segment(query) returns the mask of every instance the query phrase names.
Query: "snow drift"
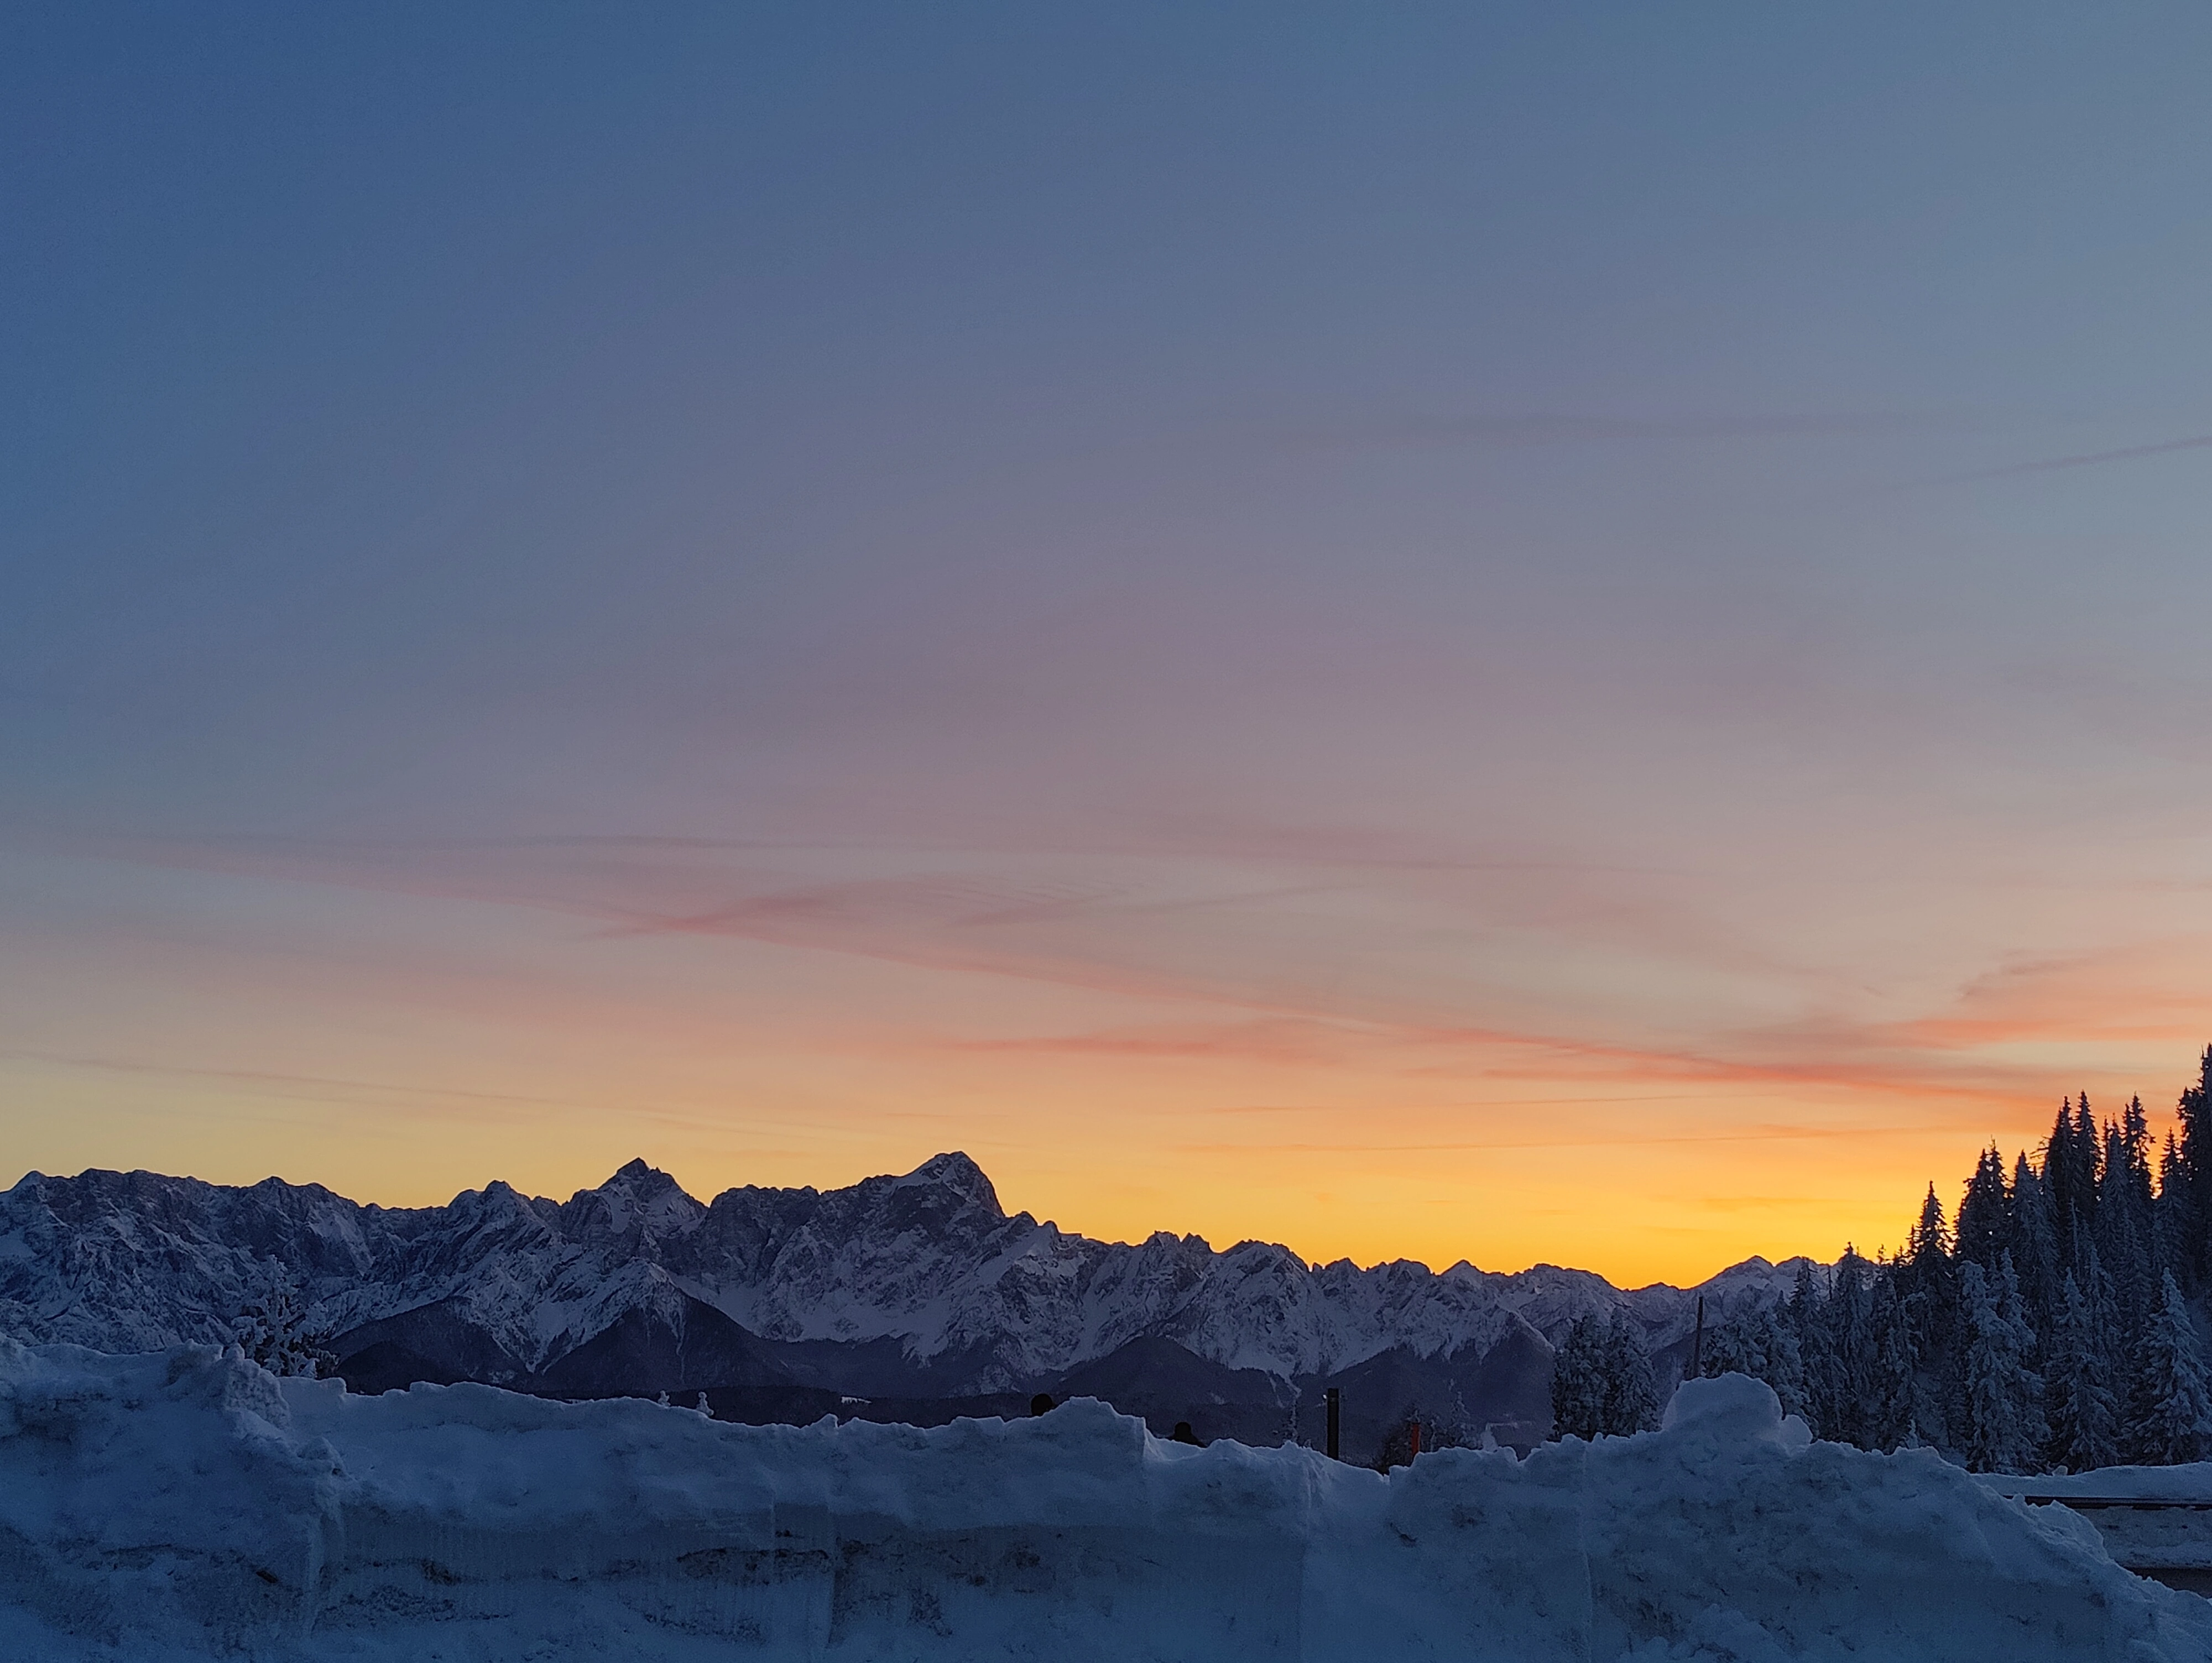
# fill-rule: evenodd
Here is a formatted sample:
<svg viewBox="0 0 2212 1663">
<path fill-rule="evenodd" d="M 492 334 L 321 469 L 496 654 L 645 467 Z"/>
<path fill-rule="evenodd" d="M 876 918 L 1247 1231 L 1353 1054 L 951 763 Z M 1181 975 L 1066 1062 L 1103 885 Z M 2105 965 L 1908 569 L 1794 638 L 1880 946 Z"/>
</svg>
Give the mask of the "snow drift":
<svg viewBox="0 0 2212 1663">
<path fill-rule="evenodd" d="M 1887 1457 L 1809 1441 L 1764 1386 L 1738 1377 L 1686 1386 L 1661 1433 L 1511 1454 L 1440 1451 L 1385 1478 L 1300 1450 L 1171 1445 L 1091 1401 L 1024 1422 L 744 1427 L 639 1400 L 557 1405 L 472 1384 L 350 1397 L 336 1385 L 274 1379 L 233 1352 L 198 1347 L 131 1357 L 0 1342 L 0 1655 L 144 1662 L 224 1655 L 359 1660 L 777 1659 L 1584 1659 L 2197 1660 L 2212 1656 L 2212 1605 L 2136 1579 L 2111 1563 L 2094 1530 L 2060 1508 L 2027 1509 L 1919 1450 Z"/>
</svg>

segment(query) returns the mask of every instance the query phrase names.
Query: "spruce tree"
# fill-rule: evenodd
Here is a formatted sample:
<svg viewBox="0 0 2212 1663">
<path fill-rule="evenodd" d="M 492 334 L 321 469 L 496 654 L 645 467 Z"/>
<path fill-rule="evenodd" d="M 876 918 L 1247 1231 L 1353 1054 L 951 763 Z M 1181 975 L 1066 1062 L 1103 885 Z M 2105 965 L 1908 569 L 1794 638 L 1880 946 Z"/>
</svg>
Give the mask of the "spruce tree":
<svg viewBox="0 0 2212 1663">
<path fill-rule="evenodd" d="M 2045 1408 L 2051 1436 L 2045 1450 L 2051 1461 L 2077 1473 L 2112 1464 L 2118 1459 L 2117 1405 L 2101 1337 L 2096 1332 L 2089 1300 L 2071 1272 L 2063 1279 L 2059 1305 L 2054 1319 L 2045 1370 Z"/>
<path fill-rule="evenodd" d="M 1784 1413 L 1807 1417 L 1803 1376 L 1799 1350 L 1784 1320 L 1787 1308 L 1757 1307 L 1738 1311 L 1718 1326 L 1709 1338 L 1704 1365 L 1708 1377 L 1737 1372 L 1764 1381 L 1775 1391 Z"/>
<path fill-rule="evenodd" d="M 1716 1323 L 1706 1335 L 1700 1360 L 1703 1378 L 1716 1378 L 1733 1372 L 1763 1380 L 1765 1365 L 1765 1348 L 1759 1344 L 1754 1326 L 1755 1311 L 1741 1310 Z"/>
<path fill-rule="evenodd" d="M 2096 1134 L 2084 1093 L 2078 1109 L 2073 1098 L 2063 1102 L 2045 1150 L 2043 1174 L 2049 1197 L 2060 1263 L 2069 1269 L 2078 1265 L 2095 1212 L 2096 1187 L 2100 1162 Z"/>
<path fill-rule="evenodd" d="M 1955 1251 L 1960 1260 L 1977 1263 L 1987 1273 L 1994 1273 L 2000 1254 L 2011 1248 L 2011 1203 L 2002 1156 L 1994 1143 L 1982 1152 L 1966 1190 L 1956 1217 Z"/>
<path fill-rule="evenodd" d="M 2100 1141 L 2086 1090 L 2077 1096 L 2072 1146 L 2077 1163 L 2076 1190 L 2082 1205 L 2083 1228 L 2094 1228 L 2102 1171 Z"/>
<path fill-rule="evenodd" d="M 2200 1290 L 2212 1278 L 2212 1046 L 2208 1046 L 2202 1058 L 2198 1082 L 2184 1090 L 2176 1107 L 2181 1132 L 2177 1149 L 2179 1180 L 2174 1194 L 2175 1246 L 2184 1276 Z"/>
<path fill-rule="evenodd" d="M 1870 1417 L 1875 1395 L 1876 1337 L 1872 1318 L 1874 1267 L 1848 1243 L 1831 1277 L 1831 1290 L 1825 1308 L 1826 1348 L 1830 1365 L 1826 1400 L 1818 1406 L 1824 1437 L 1871 1448 Z"/>
<path fill-rule="evenodd" d="M 1657 1427 L 1660 1405 L 1648 1350 L 1641 1328 L 1624 1312 L 1616 1312 L 1604 1338 L 1604 1403 L 1601 1429 L 1612 1435 L 1626 1435 Z"/>
<path fill-rule="evenodd" d="M 2058 1302 L 2061 1272 L 2047 1188 L 2024 1151 L 2016 1158 L 2011 1187 L 2013 1251 L 2024 1295 L 2039 1330 L 2048 1331 Z"/>
<path fill-rule="evenodd" d="M 1907 1265 L 1916 1272 L 1929 1263 L 1948 1265 L 1951 1251 L 1951 1235 L 1934 1181 L 1930 1181 L 1919 1217 L 1908 1236 L 1905 1258 Z"/>
<path fill-rule="evenodd" d="M 1604 1429 L 1605 1387 L 1605 1329 L 1595 1314 L 1577 1319 L 1555 1352 L 1552 1390 L 1553 1435 L 1594 1439 Z"/>
<path fill-rule="evenodd" d="M 1914 1363 L 1911 1328 L 1895 1277 L 1883 1273 L 1874 1284 L 1869 1321 L 1874 1335 L 1874 1348 L 1863 1428 L 1864 1447 L 1887 1451 L 1895 1451 L 1911 1435 L 1914 1423 Z"/>
<path fill-rule="evenodd" d="M 2169 1272 L 2162 1276 L 2160 1304 L 2146 1326 L 2142 1342 L 2142 1363 L 2136 1377 L 2129 1433 L 2131 1456 L 2142 1464 L 2171 1465 L 2203 1460 L 2212 1432 L 2212 1393 L 2208 1392 L 2206 1369 L 2196 1331 L 2174 1277 Z"/>
<path fill-rule="evenodd" d="M 2159 1301 L 2159 1281 L 2165 1267 L 2158 1260 L 2148 1129 L 2139 1098 L 2130 1102 L 2118 1123 L 2107 1123 L 2104 1132 L 2104 1161 L 2100 1180 L 2094 1236 L 2100 1256 L 2114 1279 L 2124 1330 L 2132 1337 L 2149 1320 Z"/>
<path fill-rule="evenodd" d="M 1835 1362 L 1826 1321 L 1826 1298 L 1814 1276 L 1810 1261 L 1800 1260 L 1792 1294 L 1784 1308 L 1783 1326 L 1796 1342 L 1802 1406 L 1798 1411 L 1817 1437 L 1831 1436 L 1823 1417 L 1832 1411 L 1836 1393 Z"/>
<path fill-rule="evenodd" d="M 2031 1468 L 2045 1438 L 2040 1410 L 2041 1384 L 2027 1364 L 2033 1338 L 2004 1306 L 2017 1300 L 2002 1285 L 2006 1278 L 2001 1266 L 1999 1284 L 1994 1288 L 1980 1265 L 1969 1260 L 1960 1266 L 1960 1293 L 1966 1345 L 1963 1435 L 1960 1450 L 1970 1470 L 2014 1473 Z"/>
<path fill-rule="evenodd" d="M 1767 1354 L 1767 1371 L 1762 1377 L 1776 1392 L 1784 1414 L 1797 1416 L 1810 1426 L 1813 1417 L 1808 1397 L 1802 1350 L 1793 1326 L 1787 1320 L 1787 1307 L 1778 1306 L 1763 1314 L 1762 1338 Z"/>
<path fill-rule="evenodd" d="M 1959 1302 L 1950 1235 L 1934 1184 L 1930 1182 L 1917 1223 L 1909 1235 L 1906 1255 L 1895 1272 L 1915 1365 L 1911 1421 L 1921 1436 L 1948 1446 L 1948 1431 L 1961 1392 L 1958 1376 L 1963 1348 L 1958 1336 Z"/>
<path fill-rule="evenodd" d="M 1995 1289 L 1999 1316 L 2011 1326 L 2024 1374 L 2019 1405 L 2022 1431 L 2027 1445 L 2023 1470 L 2033 1466 L 2035 1453 L 2049 1437 L 2043 1410 L 2043 1382 L 2039 1371 L 2045 1350 L 2044 1339 L 2027 1307 L 2010 1253 L 2001 1257 Z"/>
<path fill-rule="evenodd" d="M 2190 1224 L 2193 1199 L 2176 1134 L 2170 1129 L 2165 1138 L 2160 1164 L 2154 1224 L 2160 1264 L 2173 1270 L 2187 1294 L 2197 1284 L 2190 1252 Z"/>
</svg>

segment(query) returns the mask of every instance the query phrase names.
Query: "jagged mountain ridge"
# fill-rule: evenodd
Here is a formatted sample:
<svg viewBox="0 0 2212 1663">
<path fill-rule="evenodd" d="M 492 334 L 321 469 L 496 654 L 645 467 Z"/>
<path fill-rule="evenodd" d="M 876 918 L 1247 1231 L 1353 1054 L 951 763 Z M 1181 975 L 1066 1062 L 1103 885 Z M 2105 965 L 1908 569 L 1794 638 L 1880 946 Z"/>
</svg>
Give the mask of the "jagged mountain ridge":
<svg viewBox="0 0 2212 1663">
<path fill-rule="evenodd" d="M 333 1334 L 421 1334 L 429 1322 L 483 1359 L 471 1378 L 538 1377 L 628 1319 L 680 1329 L 694 1300 L 771 1343 L 799 1378 L 869 1381 L 878 1390 L 940 1397 L 1027 1389 L 1148 1336 L 1170 1340 L 1206 1363 L 1290 1379 L 1328 1375 L 1395 1349 L 1418 1358 L 1480 1357 L 1522 1322 L 1551 1339 L 1585 1312 L 1626 1309 L 1659 1349 L 1686 1338 L 1701 1292 L 1711 1322 L 1746 1301 L 1766 1302 L 1787 1289 L 1796 1265 L 1750 1259 L 1692 1289 L 1618 1290 L 1595 1274 L 1542 1265 L 1511 1275 L 1410 1263 L 1310 1265 L 1284 1247 L 1248 1241 L 1217 1253 L 1202 1238 L 1159 1233 L 1136 1245 L 1097 1241 L 1001 1207 L 989 1178 L 965 1155 L 949 1152 L 913 1170 L 831 1190 L 733 1187 L 703 1205 L 641 1160 L 562 1204 L 495 1182 L 441 1207 L 397 1209 L 354 1203 L 318 1185 L 231 1187 L 140 1172 L 27 1176 L 0 1199 L 0 1332 L 120 1351 L 227 1338 L 236 1312 L 282 1286 L 306 1304 L 311 1324 Z"/>
</svg>

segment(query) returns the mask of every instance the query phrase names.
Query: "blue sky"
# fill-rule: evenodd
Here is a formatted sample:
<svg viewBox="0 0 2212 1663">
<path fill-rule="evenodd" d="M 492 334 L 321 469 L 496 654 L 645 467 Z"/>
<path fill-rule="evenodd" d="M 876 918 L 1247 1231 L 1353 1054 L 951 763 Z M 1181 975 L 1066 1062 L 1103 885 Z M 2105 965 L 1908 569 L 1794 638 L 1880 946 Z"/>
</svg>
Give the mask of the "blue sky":
<svg viewBox="0 0 2212 1663">
<path fill-rule="evenodd" d="M 1335 1250 L 1668 1271 L 1867 1237 L 1990 1137 L 2029 1138 L 2064 1089 L 2170 1101 L 2204 1039 L 2212 941 L 2211 441 L 2209 19 L 2199 8 L 1425 9 L 506 9 L 44 8 L 0 25 L 0 364 L 10 390 L 0 452 L 0 1129 L 27 1166 L 148 1165 L 418 1200 L 498 1174 L 565 1190 L 641 1151 L 692 1182 L 836 1180 L 968 1146 L 1016 1201 L 1109 1235 L 1171 1225 Z"/>
</svg>

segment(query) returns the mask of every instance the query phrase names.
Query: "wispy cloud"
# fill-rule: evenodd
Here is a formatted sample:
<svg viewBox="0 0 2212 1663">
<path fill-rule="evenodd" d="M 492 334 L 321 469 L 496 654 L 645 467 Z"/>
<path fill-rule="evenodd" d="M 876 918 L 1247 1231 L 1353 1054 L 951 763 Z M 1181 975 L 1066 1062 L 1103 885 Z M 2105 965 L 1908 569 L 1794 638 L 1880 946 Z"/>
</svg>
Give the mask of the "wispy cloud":
<svg viewBox="0 0 2212 1663">
<path fill-rule="evenodd" d="M 2212 434 L 2151 444 L 2036 459 L 2002 466 L 1935 476 L 1921 483 L 1930 485 L 1945 485 L 1996 480 L 2090 467 L 2212 448 Z"/>
<path fill-rule="evenodd" d="M 1730 1131 L 1704 1132 L 1604 1132 L 1571 1137 L 1390 1141 L 1351 1139 L 1326 1142 L 1268 1141 L 1266 1147 L 1270 1154 L 1314 1156 L 1474 1153 L 1545 1150 L 1836 1141 L 1869 1138 L 1923 1136 L 1933 1129 L 1927 1120 L 1918 1120 L 1908 1124 L 1822 1127 L 1792 1125 L 1758 1125 Z M 1230 1155 L 1251 1150 L 1250 1144 L 1189 1142 L 1176 1146 L 1183 1152 L 1196 1155 Z M 1958 1129 L 1972 1130 L 1970 1122 Z"/>
<path fill-rule="evenodd" d="M 2177 990 L 2200 985 L 2205 944 L 2191 934 L 2066 953 L 2023 954 L 1932 981 L 1905 1001 L 1816 958 L 1793 964 L 1782 938 L 1707 917 L 1680 871 L 1496 855 L 1484 847 L 1389 848 L 1287 838 L 1260 857 L 943 854 L 926 850 L 817 848 L 706 837 L 598 837 L 392 844 L 341 841 L 135 845 L 114 855 L 159 865 L 522 907 L 578 920 L 577 941 L 726 940 L 875 961 L 929 976 L 984 974 L 1055 991 L 1020 1023 L 881 1041 L 923 1070 L 932 1055 L 1082 1059 L 1100 1066 L 1231 1063 L 1301 1071 L 1486 1111 L 1621 1099 L 1639 1084 L 1805 1106 L 1808 1125 L 1866 1121 L 1902 1096 L 1933 1125 L 2003 1126 L 2052 1088 L 2052 1033 L 2069 1035 L 2075 1058 L 2162 1052 L 2194 1015 Z"/>
<path fill-rule="evenodd" d="M 1677 413 L 1648 417 L 1563 411 L 1521 411 L 1397 416 L 1357 426 L 1304 430 L 1291 436 L 1295 443 L 1348 446 L 1413 443 L 1451 443 L 1503 448 L 1604 444 L 1875 437 L 1977 429 L 1989 425 L 1985 418 L 1960 413 L 1901 411 Z"/>
<path fill-rule="evenodd" d="M 428 1110 L 448 1103 L 499 1108 L 607 1110 L 615 1105 L 530 1094 L 469 1089 L 434 1083 L 380 1081 L 263 1070 L 211 1067 L 166 1061 L 48 1053 L 28 1049 L 0 1049 L 0 1062 L 64 1070 L 146 1076 L 165 1079 L 206 1082 L 236 1089 L 270 1094 L 295 1100 L 347 1103 L 374 1103 L 383 1109 L 403 1109 L 410 1105 Z"/>
</svg>

